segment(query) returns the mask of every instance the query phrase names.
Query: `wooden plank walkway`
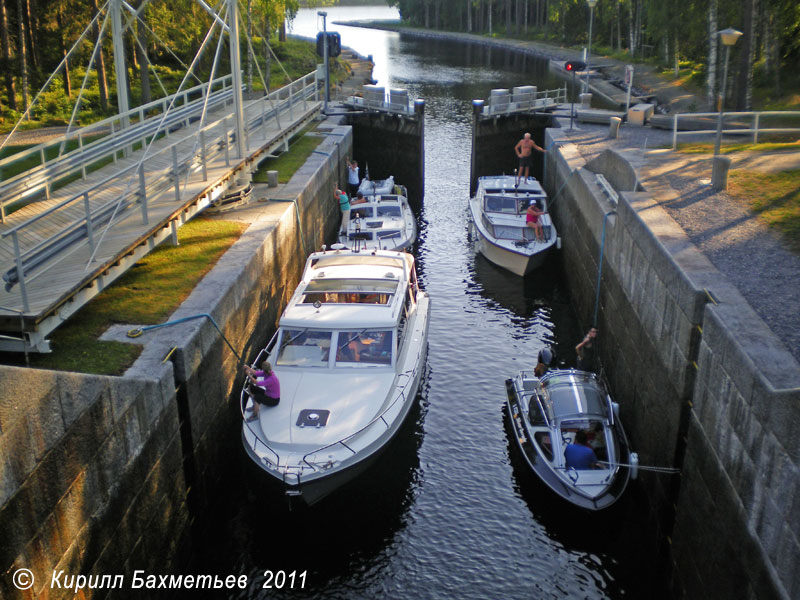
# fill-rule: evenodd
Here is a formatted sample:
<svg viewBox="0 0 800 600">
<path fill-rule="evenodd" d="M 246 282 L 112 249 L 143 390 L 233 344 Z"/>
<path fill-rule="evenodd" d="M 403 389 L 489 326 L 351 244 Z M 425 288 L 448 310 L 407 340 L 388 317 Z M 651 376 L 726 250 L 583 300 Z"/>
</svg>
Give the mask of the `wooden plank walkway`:
<svg viewBox="0 0 800 600">
<path fill-rule="evenodd" d="M 0 235 L 78 195 L 76 201 L 43 217 L 19 231 L 18 239 L 22 255 L 44 241 L 55 239 L 69 227 L 79 226 L 87 217 L 83 192 L 97 187 L 88 195 L 91 211 L 105 206 L 110 212 L 120 199 L 127 199 L 126 206 L 118 210 L 111 226 L 101 226 L 92 232 L 96 248 L 93 253 L 87 237 L 69 245 L 26 276 L 24 284 L 29 308 L 24 307 L 21 284 L 17 283 L 9 289 L 0 286 L 0 334 L 21 331 L 20 312 L 24 312 L 24 329 L 30 336 L 44 338 L 56 325 L 42 325 L 49 319 L 60 322 L 86 302 L 81 297 L 95 295 L 161 241 L 170 236 L 170 223 L 180 225 L 222 194 L 233 174 L 272 150 L 308 122 L 321 108 L 321 102 L 297 100 L 278 109 L 262 99 L 245 102 L 246 151 L 244 157 L 238 157 L 234 135 L 226 133 L 234 126 L 230 106 L 209 113 L 204 130 L 206 174 L 203 178 L 201 140 L 199 121 L 152 142 L 150 146 L 88 174 L 85 180 L 77 180 L 53 192 L 50 199 L 31 204 L 9 215 L 0 226 Z M 0 238 L 0 276 L 16 266 L 12 237 Z M 141 162 L 145 166 L 147 222 L 144 224 L 138 167 Z M 179 165 L 180 193 L 176 200 L 172 145 L 185 167 Z"/>
</svg>

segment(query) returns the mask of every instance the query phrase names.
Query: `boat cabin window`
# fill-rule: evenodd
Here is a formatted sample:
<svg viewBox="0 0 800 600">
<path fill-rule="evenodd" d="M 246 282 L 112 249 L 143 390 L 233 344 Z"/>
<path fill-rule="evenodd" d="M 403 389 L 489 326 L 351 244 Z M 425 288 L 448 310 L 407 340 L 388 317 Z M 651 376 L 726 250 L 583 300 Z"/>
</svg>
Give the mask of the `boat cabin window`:
<svg viewBox="0 0 800 600">
<path fill-rule="evenodd" d="M 373 207 L 369 206 L 363 207 L 357 206 L 356 204 L 357 208 L 351 208 L 350 216 L 350 220 L 352 221 L 358 218 L 370 218 L 374 217 L 374 211 Z"/>
<path fill-rule="evenodd" d="M 338 336 L 336 358 L 337 365 L 351 366 L 356 363 L 370 365 L 390 365 L 392 361 L 393 345 L 392 330 L 364 330 L 360 331 L 339 331 Z"/>
<path fill-rule="evenodd" d="M 369 231 L 359 231 L 357 232 L 348 232 L 348 240 L 373 240 L 373 232 Z"/>
<path fill-rule="evenodd" d="M 485 195 L 485 208 L 486 212 L 491 212 L 516 215 L 525 213 L 531 199 L 526 196 L 515 196 Z"/>
<path fill-rule="evenodd" d="M 401 217 L 401 207 L 398 205 L 388 205 L 380 206 L 380 204 L 377 208 L 377 217 Z"/>
<path fill-rule="evenodd" d="M 331 344 L 332 331 L 327 331 L 295 329 L 283 329 L 278 342 L 279 353 L 276 364 L 282 366 L 327 367 Z"/>
<path fill-rule="evenodd" d="M 315 279 L 308 283 L 300 303 L 305 304 L 313 304 L 318 301 L 324 304 L 344 304 L 357 303 L 390 305 L 395 290 L 397 286 L 397 282 L 374 280 L 337 279 Z"/>
<path fill-rule="evenodd" d="M 602 416 L 605 414 L 603 397 L 597 387 L 584 385 L 558 385 L 549 387 L 545 405 L 552 418 L 557 418 L 569 415 L 577 415 L 581 414 Z"/>
</svg>

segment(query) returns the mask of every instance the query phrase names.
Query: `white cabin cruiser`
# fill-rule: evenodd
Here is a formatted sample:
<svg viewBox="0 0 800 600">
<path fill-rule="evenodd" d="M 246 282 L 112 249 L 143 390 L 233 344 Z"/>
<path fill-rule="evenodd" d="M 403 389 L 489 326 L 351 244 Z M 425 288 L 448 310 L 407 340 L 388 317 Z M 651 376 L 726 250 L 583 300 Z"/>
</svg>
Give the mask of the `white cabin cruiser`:
<svg viewBox="0 0 800 600">
<path fill-rule="evenodd" d="M 522 179 L 517 186 L 514 176 L 497 176 L 479 177 L 477 193 L 470 200 L 472 224 L 477 250 L 494 263 L 520 276 L 525 275 L 541 265 L 548 251 L 560 242 L 549 212 L 546 193 L 535 178 Z M 526 224 L 526 211 L 533 202 L 543 213 L 538 217 L 542 226 L 542 240 L 536 241 L 534 229 Z"/>
<path fill-rule="evenodd" d="M 569 369 L 550 370 L 540 377 L 524 371 L 515 378 L 506 380 L 507 404 L 512 430 L 517 443 L 528 465 L 545 485 L 561 497 L 576 506 L 593 511 L 607 508 L 616 502 L 625 490 L 630 479 L 637 476 L 638 456 L 630 450 L 618 413 L 618 409 L 593 373 Z"/>
<path fill-rule="evenodd" d="M 351 198 L 350 218 L 345 235 L 340 235 L 339 242 L 347 246 L 368 249 L 402 250 L 412 246 L 416 240 L 417 234 L 416 218 L 409 204 L 405 187 L 393 184 L 395 180 L 391 177 L 385 180 L 378 181 L 362 180 L 359 190 L 364 195 L 363 202 Z"/>
<path fill-rule="evenodd" d="M 430 305 L 428 294 L 418 288 L 413 255 L 401 252 L 373 250 L 369 252 L 339 249 L 313 253 L 307 260 L 303 277 L 281 317 L 278 332 L 257 357 L 256 366 L 268 359 L 281 384 L 280 402 L 274 407 L 261 405 L 257 419 L 252 421 L 253 401 L 244 389 L 241 398 L 243 444 L 252 460 L 283 485 L 286 495 L 298 497 L 310 506 L 364 470 L 397 433 L 415 400 L 425 366 Z"/>
</svg>

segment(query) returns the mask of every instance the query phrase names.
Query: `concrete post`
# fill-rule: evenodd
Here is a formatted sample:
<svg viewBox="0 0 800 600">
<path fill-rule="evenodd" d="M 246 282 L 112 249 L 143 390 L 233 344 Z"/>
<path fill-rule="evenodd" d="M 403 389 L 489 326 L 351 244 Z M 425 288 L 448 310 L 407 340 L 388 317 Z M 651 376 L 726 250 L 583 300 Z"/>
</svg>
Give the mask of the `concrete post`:
<svg viewBox="0 0 800 600">
<path fill-rule="evenodd" d="M 711 182 L 713 191 L 723 191 L 727 189 L 727 178 L 731 163 L 731 158 L 724 156 L 715 156 L 713 159 L 712 174 Z"/>
<path fill-rule="evenodd" d="M 609 139 L 618 139 L 618 134 L 619 129 L 622 119 L 618 117 L 610 117 L 610 124 L 608 136 Z"/>
<path fill-rule="evenodd" d="M 587 109 L 591 108 L 591 104 L 592 94 L 590 93 L 581 93 L 579 96 L 581 107 L 583 109 Z"/>
</svg>

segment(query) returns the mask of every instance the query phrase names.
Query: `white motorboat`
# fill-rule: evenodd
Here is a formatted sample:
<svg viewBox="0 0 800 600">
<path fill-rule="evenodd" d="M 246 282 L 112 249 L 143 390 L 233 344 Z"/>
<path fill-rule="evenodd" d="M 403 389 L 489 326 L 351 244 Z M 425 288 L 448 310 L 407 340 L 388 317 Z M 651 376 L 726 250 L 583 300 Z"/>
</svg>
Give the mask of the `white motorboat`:
<svg viewBox="0 0 800 600">
<path fill-rule="evenodd" d="M 637 476 L 638 456 L 631 452 L 618 415 L 618 409 L 594 374 L 572 369 L 550 370 L 538 379 L 533 373 L 521 372 L 516 378 L 506 380 L 507 406 L 514 437 L 527 463 L 543 483 L 557 494 L 574 505 L 593 511 L 610 507 L 622 495 L 630 479 Z M 582 445 L 577 455 L 586 462 L 575 461 L 574 445 Z"/>
<path fill-rule="evenodd" d="M 548 251 L 560 243 L 548 209 L 547 195 L 538 181 L 533 178 L 522 180 L 516 185 L 514 176 L 482 176 L 478 181 L 478 186 L 475 196 L 470 199 L 471 227 L 475 240 L 477 250 L 492 262 L 520 276 L 525 275 L 541 265 Z M 534 229 L 526 225 L 526 211 L 533 202 L 544 212 L 539 217 L 542 227 L 542 239 L 537 241 Z"/>
<path fill-rule="evenodd" d="M 244 419 L 242 433 L 245 449 L 254 462 L 283 485 L 286 495 L 299 496 L 309 506 L 364 470 L 396 434 L 414 403 L 425 366 L 430 305 L 428 294 L 419 289 L 413 255 L 403 252 L 374 250 L 366 252 L 340 248 L 314 253 L 308 258 L 302 279 L 280 319 L 278 331 L 256 360 L 256 366 L 267 358 L 280 381 L 281 399 L 275 407 L 261 406 L 257 420 L 252 417 L 253 401 L 243 388 L 240 405 Z"/>
<path fill-rule="evenodd" d="M 416 218 L 408 202 L 405 187 L 394 184 L 393 176 L 388 179 L 379 181 L 362 180 L 360 190 L 364 196 L 363 203 L 351 198 L 350 218 L 346 233 L 339 236 L 339 242 L 349 247 L 364 249 L 374 249 L 401 250 L 411 247 L 416 240 L 417 234 Z"/>
</svg>

